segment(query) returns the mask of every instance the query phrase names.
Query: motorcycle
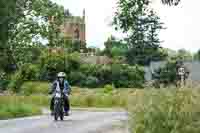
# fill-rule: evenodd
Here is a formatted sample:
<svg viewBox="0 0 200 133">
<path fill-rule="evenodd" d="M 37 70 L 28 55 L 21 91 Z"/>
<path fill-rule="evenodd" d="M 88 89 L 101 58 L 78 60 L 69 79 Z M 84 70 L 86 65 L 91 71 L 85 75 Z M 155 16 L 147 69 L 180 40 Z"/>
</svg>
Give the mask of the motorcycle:
<svg viewBox="0 0 200 133">
<path fill-rule="evenodd" d="M 54 120 L 57 121 L 60 116 L 60 120 L 63 121 L 64 119 L 64 95 L 61 91 L 57 90 L 56 89 L 54 100 Z"/>
<path fill-rule="evenodd" d="M 178 74 L 179 78 L 177 82 L 177 87 L 183 88 L 185 85 L 185 78 L 186 74 L 185 76 L 186 72 L 185 74 L 185 68 L 181 67 L 178 69 Z"/>
</svg>

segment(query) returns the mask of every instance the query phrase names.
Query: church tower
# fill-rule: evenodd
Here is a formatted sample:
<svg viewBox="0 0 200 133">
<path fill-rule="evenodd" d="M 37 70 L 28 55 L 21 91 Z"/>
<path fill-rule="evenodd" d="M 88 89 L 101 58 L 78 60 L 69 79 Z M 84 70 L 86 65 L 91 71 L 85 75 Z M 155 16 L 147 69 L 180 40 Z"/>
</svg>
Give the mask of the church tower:
<svg viewBox="0 0 200 133">
<path fill-rule="evenodd" d="M 85 15 L 85 9 L 83 9 L 83 20 L 85 23 L 85 17 L 86 13 Z"/>
<path fill-rule="evenodd" d="M 82 32 L 81 35 L 82 33 L 81 37 L 82 35 L 81 40 L 83 40 L 85 44 L 86 42 L 86 13 L 84 8 L 83 10 L 82 23 L 81 29 L 82 27 Z"/>
<path fill-rule="evenodd" d="M 87 47 L 85 46 L 86 42 L 86 17 L 85 8 L 82 13 L 82 16 L 73 16 L 66 18 L 64 23 L 61 28 L 62 33 L 64 33 L 65 38 L 66 38 L 73 41 L 80 41 L 82 45 L 82 47 Z"/>
</svg>

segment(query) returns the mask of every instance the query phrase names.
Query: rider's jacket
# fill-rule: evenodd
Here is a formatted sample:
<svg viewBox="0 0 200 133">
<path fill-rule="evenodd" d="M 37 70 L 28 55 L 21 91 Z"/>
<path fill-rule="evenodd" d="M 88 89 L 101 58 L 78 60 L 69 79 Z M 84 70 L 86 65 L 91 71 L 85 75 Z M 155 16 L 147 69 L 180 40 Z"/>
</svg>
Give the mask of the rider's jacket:
<svg viewBox="0 0 200 133">
<path fill-rule="evenodd" d="M 61 83 L 57 80 L 53 82 L 50 93 L 53 94 L 56 90 L 60 90 L 65 94 L 69 95 L 71 90 L 71 89 L 67 80 L 64 80 L 63 83 Z"/>
</svg>

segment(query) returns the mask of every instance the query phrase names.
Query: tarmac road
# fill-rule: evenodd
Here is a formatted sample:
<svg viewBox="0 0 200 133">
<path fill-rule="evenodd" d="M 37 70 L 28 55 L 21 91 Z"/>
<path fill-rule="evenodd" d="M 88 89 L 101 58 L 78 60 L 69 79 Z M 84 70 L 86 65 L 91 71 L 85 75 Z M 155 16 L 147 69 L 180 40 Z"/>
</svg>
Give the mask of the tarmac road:
<svg viewBox="0 0 200 133">
<path fill-rule="evenodd" d="M 55 122 L 52 117 L 48 114 L 41 116 L 23 118 L 8 120 L 0 120 L 0 133 L 105 133 L 109 132 L 110 133 L 114 127 L 113 125 L 117 123 L 122 123 L 127 124 L 127 113 L 122 111 L 105 111 L 107 112 L 99 111 L 72 111 L 72 113 L 70 116 L 66 117 L 64 121 L 61 121 Z M 127 131 L 123 131 L 123 133 L 128 132 L 128 128 Z"/>
</svg>

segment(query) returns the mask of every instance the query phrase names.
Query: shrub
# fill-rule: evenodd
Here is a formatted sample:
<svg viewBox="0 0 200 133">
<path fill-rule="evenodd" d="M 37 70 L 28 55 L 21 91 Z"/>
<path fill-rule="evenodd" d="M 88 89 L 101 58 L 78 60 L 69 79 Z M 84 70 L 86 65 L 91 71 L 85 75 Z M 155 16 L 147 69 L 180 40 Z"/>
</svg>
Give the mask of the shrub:
<svg viewBox="0 0 200 133">
<path fill-rule="evenodd" d="M 9 80 L 0 80 L 0 91 L 5 91 L 7 88 L 10 82 Z"/>
<path fill-rule="evenodd" d="M 73 70 L 78 70 L 80 68 L 81 62 L 80 56 L 79 53 L 75 52 L 76 53 L 73 53 L 67 56 L 67 60 L 68 70 L 69 72 Z"/>
<path fill-rule="evenodd" d="M 128 79 L 121 79 L 123 78 L 122 75 L 123 77 L 122 72 L 122 65 L 118 64 L 114 64 L 111 66 L 112 74 L 112 82 L 114 83 L 116 87 L 120 87 L 121 86 L 120 81 L 121 80 L 123 80 L 123 82 L 127 80 Z"/>
<path fill-rule="evenodd" d="M 112 80 L 115 86 L 115 87 L 119 88 L 121 87 L 130 88 L 134 88 L 138 87 L 139 88 L 143 87 L 144 81 L 145 81 L 144 76 L 144 71 L 142 67 L 138 66 L 121 65 L 119 64 L 113 64 L 112 67 Z"/>
<path fill-rule="evenodd" d="M 20 71 L 21 75 L 23 78 L 23 80 L 37 80 L 39 76 L 39 72 L 40 73 L 38 65 L 28 64 L 24 64 L 19 71 Z"/>
<path fill-rule="evenodd" d="M 80 62 L 80 57 L 78 53 L 74 53 L 69 55 L 67 55 L 56 53 L 52 53 L 48 55 L 46 54 L 41 57 L 40 66 L 42 75 L 40 76 L 42 80 L 51 80 L 51 81 L 55 79 L 57 73 L 63 71 L 67 73 L 69 73 L 75 70 L 77 71 L 79 68 L 81 63 Z"/>
<path fill-rule="evenodd" d="M 86 76 L 81 72 L 71 72 L 68 78 L 69 79 L 69 83 L 72 85 L 79 85 L 80 86 L 84 84 L 82 83 L 86 80 Z"/>
<path fill-rule="evenodd" d="M 114 86 L 112 85 L 105 85 L 103 91 L 104 93 L 108 93 L 108 94 L 112 92 L 113 92 L 114 88 Z"/>
<path fill-rule="evenodd" d="M 109 65 L 103 65 L 100 67 L 101 68 L 97 70 L 97 76 L 102 87 L 103 86 L 107 84 L 112 84 L 112 73 L 111 66 Z"/>
<path fill-rule="evenodd" d="M 68 69 L 66 59 L 63 54 L 53 53 L 55 54 L 51 53 L 53 54 L 46 54 L 41 57 L 40 63 L 40 67 L 42 72 L 40 77 L 44 80 L 51 80 L 51 81 L 55 79 L 57 73 L 61 71 L 63 71 L 67 69 Z"/>
<path fill-rule="evenodd" d="M 24 79 L 20 71 L 16 72 L 11 78 L 11 81 L 8 86 L 8 88 L 14 92 L 19 92 L 20 90 L 20 88 L 24 81 L 23 79 Z"/>
<path fill-rule="evenodd" d="M 154 84 L 156 85 L 154 85 L 155 87 L 159 86 L 160 83 L 164 84 L 166 86 L 171 84 L 175 84 L 176 78 L 176 65 L 175 61 L 168 61 L 166 65 L 163 67 L 158 69 L 158 71 L 157 69 L 153 75 L 153 77 L 156 82 Z"/>
<path fill-rule="evenodd" d="M 88 76 L 84 82 L 84 86 L 86 86 L 90 88 L 94 88 L 98 87 L 99 80 L 95 77 L 91 76 L 89 76 L 89 78 Z"/>
<path fill-rule="evenodd" d="M 102 66 L 101 65 L 91 64 L 82 64 L 80 67 L 80 71 L 84 73 L 84 74 L 88 76 L 92 76 L 97 77 L 97 73 L 99 69 L 100 70 Z"/>
<path fill-rule="evenodd" d="M 13 76 L 12 74 L 10 85 L 9 83 L 9 87 L 12 91 L 17 92 L 19 92 L 22 84 L 25 82 L 23 81 L 30 80 L 37 80 L 39 76 L 39 69 L 37 65 L 28 64 L 24 64 Z"/>
<path fill-rule="evenodd" d="M 85 64 L 80 67 L 80 71 L 87 75 L 90 80 L 89 76 L 90 77 L 96 77 L 98 80 L 98 85 L 94 86 L 95 87 L 101 87 L 106 85 L 107 84 L 115 84 L 113 85 L 117 88 L 125 87 L 123 88 L 128 88 L 143 87 L 144 81 L 144 71 L 142 67 L 136 66 L 123 65 L 119 64 L 105 65 L 88 65 Z M 85 85 L 87 86 L 85 87 L 91 87 L 89 86 Z M 86 82 L 88 81 L 87 79 Z"/>
</svg>

